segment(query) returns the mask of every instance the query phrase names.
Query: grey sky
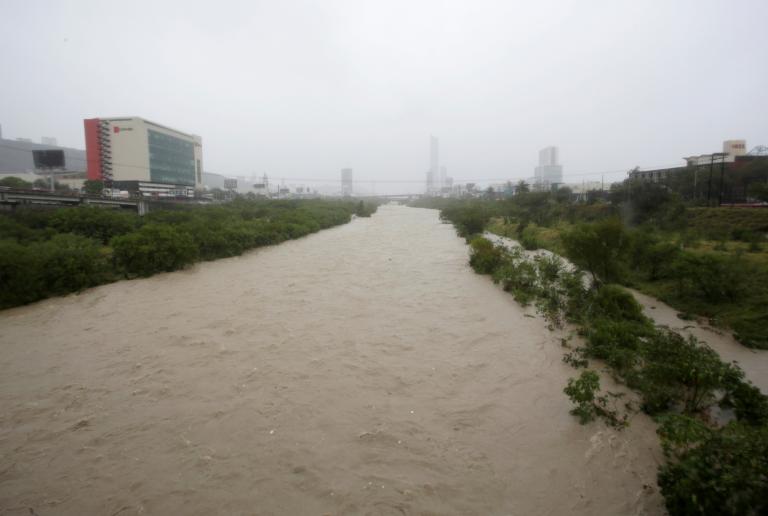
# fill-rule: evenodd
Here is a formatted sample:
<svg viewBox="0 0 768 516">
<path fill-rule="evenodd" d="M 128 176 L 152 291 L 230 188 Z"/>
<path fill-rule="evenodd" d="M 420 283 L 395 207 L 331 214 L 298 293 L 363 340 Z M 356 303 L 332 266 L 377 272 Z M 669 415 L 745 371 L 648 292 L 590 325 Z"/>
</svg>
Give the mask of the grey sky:
<svg viewBox="0 0 768 516">
<path fill-rule="evenodd" d="M 376 192 L 422 191 L 429 158 L 429 134 L 440 137 L 442 165 L 458 180 L 518 179 L 532 176 L 539 148 L 558 144 L 567 182 L 601 178 L 599 172 L 680 163 L 682 156 L 719 150 L 723 139 L 746 138 L 748 147 L 768 143 L 768 70 L 766 63 L 768 8 L 767 1 L 478 1 L 448 2 L 388 1 L 148 2 L 0 0 L 0 119 L 5 137 L 57 136 L 61 144 L 83 148 L 83 117 L 136 115 L 203 136 L 206 170 L 219 173 L 338 181 L 340 167 L 353 166 L 356 180 L 377 180 Z"/>
</svg>

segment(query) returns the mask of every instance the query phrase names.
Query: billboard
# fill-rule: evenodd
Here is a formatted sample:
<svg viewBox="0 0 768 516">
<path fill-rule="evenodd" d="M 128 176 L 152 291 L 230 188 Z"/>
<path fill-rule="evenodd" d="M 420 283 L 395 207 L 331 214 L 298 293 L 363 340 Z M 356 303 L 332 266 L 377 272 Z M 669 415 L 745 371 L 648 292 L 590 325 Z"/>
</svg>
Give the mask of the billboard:
<svg viewBox="0 0 768 516">
<path fill-rule="evenodd" d="M 32 150 L 35 169 L 44 169 L 65 168 L 64 150 Z"/>
</svg>

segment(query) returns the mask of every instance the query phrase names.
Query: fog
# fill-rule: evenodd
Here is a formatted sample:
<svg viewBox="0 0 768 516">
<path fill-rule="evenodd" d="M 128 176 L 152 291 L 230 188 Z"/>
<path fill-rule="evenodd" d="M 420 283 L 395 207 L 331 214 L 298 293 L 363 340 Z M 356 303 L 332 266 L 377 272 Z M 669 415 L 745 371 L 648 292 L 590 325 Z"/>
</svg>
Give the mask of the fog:
<svg viewBox="0 0 768 516">
<path fill-rule="evenodd" d="M 55 136 L 62 145 L 84 148 L 83 118 L 135 115 L 202 136 L 206 171 L 230 175 L 269 174 L 270 178 L 315 185 L 337 185 L 341 167 L 353 167 L 358 190 L 382 193 L 422 192 L 429 163 L 429 135 L 440 137 L 441 162 L 456 181 L 494 182 L 532 177 L 538 150 L 548 145 L 559 145 L 566 182 L 621 179 L 627 169 L 681 163 L 681 156 L 718 151 L 724 139 L 745 138 L 749 147 L 768 143 L 768 69 L 766 65 L 768 1 L 668 1 L 416 2 L 400 1 L 132 2 L 4 0 L 0 5 L 0 120 L 5 138 Z"/>
</svg>

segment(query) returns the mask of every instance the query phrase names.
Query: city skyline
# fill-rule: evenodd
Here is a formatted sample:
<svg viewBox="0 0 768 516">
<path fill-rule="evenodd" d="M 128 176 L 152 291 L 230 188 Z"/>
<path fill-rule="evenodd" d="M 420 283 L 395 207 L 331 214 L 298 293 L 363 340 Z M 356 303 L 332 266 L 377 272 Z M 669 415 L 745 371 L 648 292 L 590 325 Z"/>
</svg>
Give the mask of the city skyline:
<svg viewBox="0 0 768 516">
<path fill-rule="evenodd" d="M 604 174 L 607 180 L 620 180 L 630 168 L 678 164 L 682 156 L 716 151 L 726 139 L 745 139 L 755 145 L 768 144 L 768 121 L 761 109 L 768 82 L 768 70 L 757 64 L 768 41 L 761 22 L 768 17 L 768 4 L 756 0 L 727 3 L 661 2 L 638 4 L 583 5 L 557 0 L 521 6 L 498 1 L 467 3 L 370 4 L 343 1 L 267 3 L 233 2 L 224 9 L 173 2 L 120 5 L 84 0 L 78 10 L 57 2 L 9 3 L 0 22 L 0 42 L 8 51 L 1 58 L 5 76 L 0 87 L 0 118 L 6 138 L 52 136 L 64 147 L 85 148 L 81 120 L 105 114 L 137 116 L 188 129 L 206 140 L 206 171 L 228 175 L 262 174 L 323 182 L 338 181 L 338 169 L 346 163 L 355 163 L 356 184 L 377 181 L 379 191 L 410 190 L 425 179 L 424 135 L 440 135 L 441 158 L 457 181 L 490 181 L 529 177 L 536 151 L 554 141 L 569 159 L 565 181 L 579 181 Z M 120 44 L 96 45 L 92 42 L 130 33 L 146 35 Z M 726 63 L 725 73 L 711 73 L 705 81 L 692 81 L 715 62 Z M 95 63 L 107 70 L 94 85 Z"/>
</svg>

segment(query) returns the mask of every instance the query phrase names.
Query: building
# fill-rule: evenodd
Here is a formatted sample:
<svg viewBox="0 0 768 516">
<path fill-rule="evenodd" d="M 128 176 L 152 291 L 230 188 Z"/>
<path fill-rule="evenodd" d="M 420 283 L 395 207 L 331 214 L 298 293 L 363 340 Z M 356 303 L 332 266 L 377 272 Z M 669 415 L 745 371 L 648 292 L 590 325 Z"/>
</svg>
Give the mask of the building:
<svg viewBox="0 0 768 516">
<path fill-rule="evenodd" d="M 57 146 L 57 138 L 53 137 L 47 137 L 43 136 L 42 138 L 41 136 L 41 144 L 48 146 Z"/>
<path fill-rule="evenodd" d="M 351 196 L 353 193 L 353 168 L 345 168 L 341 170 L 341 192 L 342 196 Z"/>
<path fill-rule="evenodd" d="M 709 165 L 713 162 L 718 162 L 722 161 L 724 156 L 724 163 L 731 163 L 735 162 L 737 157 L 746 155 L 746 140 L 727 140 L 723 142 L 723 149 L 722 153 L 693 156 L 683 158 L 686 162 L 687 166 L 696 166 Z"/>
<path fill-rule="evenodd" d="M 138 117 L 94 118 L 84 120 L 88 179 L 104 181 L 116 188 L 146 195 L 163 196 L 193 196 L 195 191 L 203 188 L 202 167 L 202 139 L 198 136 L 186 133 Z"/>
<path fill-rule="evenodd" d="M 553 146 L 549 146 L 539 151 L 539 163 L 534 172 L 534 185 L 537 190 L 549 190 L 552 186 L 563 182 L 563 169 L 559 162 L 559 151 L 557 147 Z"/>
<path fill-rule="evenodd" d="M 4 139 L 0 138 L 0 173 L 34 173 L 34 164 L 32 151 L 37 150 L 63 150 L 65 159 L 65 168 L 67 171 L 84 173 L 86 169 L 86 154 L 84 150 L 66 147 L 41 144 L 16 140 Z"/>
<path fill-rule="evenodd" d="M 439 167 L 439 140 L 434 136 L 430 136 L 430 164 L 427 175 L 427 184 L 426 193 L 429 195 L 435 195 L 441 191 L 443 181 L 441 179 L 441 171 Z"/>
<path fill-rule="evenodd" d="M 718 167 L 723 166 L 729 171 L 737 169 L 755 160 L 768 159 L 768 157 L 746 152 L 746 140 L 739 139 L 737 140 L 727 140 L 723 142 L 723 152 L 698 155 L 684 157 L 685 165 L 661 169 L 643 170 L 636 168 L 629 172 L 629 180 L 635 180 L 660 182 L 675 174 L 685 170 L 705 168 L 714 166 Z"/>
</svg>

